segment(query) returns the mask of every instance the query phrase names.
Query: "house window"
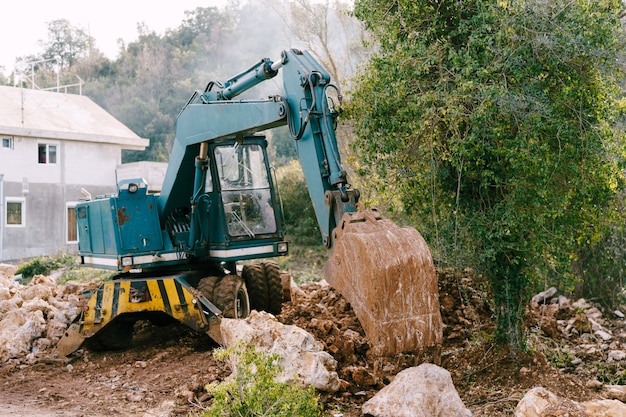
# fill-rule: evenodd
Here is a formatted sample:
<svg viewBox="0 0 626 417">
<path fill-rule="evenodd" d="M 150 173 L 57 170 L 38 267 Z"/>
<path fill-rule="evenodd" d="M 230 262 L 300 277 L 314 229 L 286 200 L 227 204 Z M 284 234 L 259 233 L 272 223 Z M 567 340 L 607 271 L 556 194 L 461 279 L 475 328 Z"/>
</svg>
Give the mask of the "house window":
<svg viewBox="0 0 626 417">
<path fill-rule="evenodd" d="M 38 162 L 41 164 L 57 164 L 57 145 L 52 144 L 40 143 L 38 146 Z"/>
<path fill-rule="evenodd" d="M 13 149 L 13 138 L 11 137 L 2 137 L 1 144 L 2 149 Z"/>
<path fill-rule="evenodd" d="M 67 243 L 76 243 L 78 239 L 77 238 L 77 223 L 76 218 L 75 203 L 67 203 L 66 207 L 66 211 L 67 215 L 66 216 L 67 220 L 66 224 L 67 232 Z"/>
<path fill-rule="evenodd" d="M 25 226 L 25 198 L 11 198 L 7 197 L 6 202 L 6 217 L 5 221 L 7 227 L 21 227 Z"/>
</svg>

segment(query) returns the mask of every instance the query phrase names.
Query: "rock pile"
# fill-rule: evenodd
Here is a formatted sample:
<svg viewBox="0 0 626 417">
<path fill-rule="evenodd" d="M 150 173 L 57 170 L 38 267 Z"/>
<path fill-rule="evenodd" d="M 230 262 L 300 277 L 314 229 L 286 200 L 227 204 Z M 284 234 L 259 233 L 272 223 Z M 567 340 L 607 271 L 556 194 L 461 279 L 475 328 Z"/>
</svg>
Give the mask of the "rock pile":
<svg viewBox="0 0 626 417">
<path fill-rule="evenodd" d="M 584 299 L 579 299 L 573 302 L 565 296 L 559 295 L 554 287 L 534 296 L 528 310 L 528 316 L 532 324 L 541 331 L 542 335 L 554 339 L 565 340 L 569 342 L 562 348 L 564 368 L 569 368 L 580 373 L 585 372 L 586 359 L 597 361 L 599 355 L 606 363 L 622 364 L 626 365 L 626 328 L 624 320 L 624 314 L 619 310 L 609 313 L 614 317 L 606 318 L 599 305 L 594 304 Z"/>
<path fill-rule="evenodd" d="M 78 305 L 81 288 L 77 284 L 58 285 L 51 277 L 40 275 L 35 276 L 27 285 L 23 285 L 14 279 L 15 267 L 11 265 L 0 264 L 0 362 L 33 363 L 42 357 L 50 354 L 69 325 L 79 313 Z"/>
</svg>

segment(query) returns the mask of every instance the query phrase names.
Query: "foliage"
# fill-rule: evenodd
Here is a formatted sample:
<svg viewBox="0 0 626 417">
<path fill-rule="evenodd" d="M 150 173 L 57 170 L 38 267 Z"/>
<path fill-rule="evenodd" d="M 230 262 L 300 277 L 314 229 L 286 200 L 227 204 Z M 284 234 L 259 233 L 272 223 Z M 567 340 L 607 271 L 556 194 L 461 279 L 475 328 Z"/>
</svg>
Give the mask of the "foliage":
<svg viewBox="0 0 626 417">
<path fill-rule="evenodd" d="M 22 278 L 26 280 L 38 275 L 48 275 L 53 271 L 63 267 L 67 267 L 76 264 L 76 256 L 66 253 L 60 253 L 56 256 L 50 256 L 36 257 L 19 264 L 17 269 L 14 275 L 22 275 Z"/>
<path fill-rule="evenodd" d="M 74 26 L 67 19 L 59 19 L 48 22 L 48 38 L 42 44 L 44 51 L 42 57 L 45 60 L 55 60 L 49 64 L 53 65 L 59 65 L 61 69 L 70 67 L 89 56 L 89 51 L 95 40 L 84 30 Z"/>
<path fill-rule="evenodd" d="M 19 264 L 14 275 L 22 275 L 21 283 L 26 284 L 30 279 L 36 275 L 49 275 L 54 271 L 62 269 L 64 274 L 58 279 L 58 284 L 63 284 L 69 281 L 83 282 L 95 280 L 96 281 L 103 281 L 111 278 L 116 273 L 109 271 L 91 268 L 81 267 L 78 262 L 77 255 L 64 252 L 60 252 L 53 256 L 45 256 L 32 258 Z"/>
<path fill-rule="evenodd" d="M 294 160 L 288 164 L 278 169 L 276 175 L 281 199 L 284 221 L 288 236 L 294 243 L 304 245 L 322 245 L 319 228 L 307 186 L 299 162 Z"/>
<path fill-rule="evenodd" d="M 508 340 L 513 346 L 524 347 L 524 336 L 520 325 L 529 286 L 549 280 L 562 288 L 572 288 L 581 275 L 573 267 L 583 253 L 601 239 L 606 219 L 615 218 L 614 204 L 616 193 L 625 186 L 618 162 L 625 160 L 624 141 L 614 127 L 620 111 L 617 58 L 622 46 L 618 1 L 560 1 L 528 0 L 519 2 L 474 0 L 459 2 L 450 0 L 417 2 L 356 0 L 355 13 L 376 35 L 381 49 L 360 75 L 348 110 L 359 138 L 353 145 L 363 162 L 362 169 L 374 171 L 380 179 L 378 191 L 397 195 L 401 209 L 413 216 L 442 263 L 471 263 L 488 277 L 494 293 L 500 340 Z"/>
<path fill-rule="evenodd" d="M 608 308 L 613 308 L 626 302 L 625 282 L 626 276 L 626 221 L 626 191 L 619 193 L 614 215 L 606 218 L 603 224 L 605 231 L 601 233 L 599 239 L 586 247 L 580 254 L 578 262 L 581 267 L 584 280 L 580 282 L 578 291 L 587 298 L 596 297 L 601 304 Z"/>
<path fill-rule="evenodd" d="M 257 351 L 252 345 L 245 346 L 241 343 L 234 347 L 216 350 L 214 354 L 219 360 L 226 360 L 230 362 L 233 374 L 227 381 L 207 386 L 207 391 L 214 396 L 213 404 L 203 416 L 244 416 L 309 417 L 321 415 L 322 406 L 318 404 L 318 398 L 313 387 L 303 388 L 297 385 L 291 385 L 277 381 L 276 378 L 281 371 L 278 354 L 272 355 Z"/>
</svg>

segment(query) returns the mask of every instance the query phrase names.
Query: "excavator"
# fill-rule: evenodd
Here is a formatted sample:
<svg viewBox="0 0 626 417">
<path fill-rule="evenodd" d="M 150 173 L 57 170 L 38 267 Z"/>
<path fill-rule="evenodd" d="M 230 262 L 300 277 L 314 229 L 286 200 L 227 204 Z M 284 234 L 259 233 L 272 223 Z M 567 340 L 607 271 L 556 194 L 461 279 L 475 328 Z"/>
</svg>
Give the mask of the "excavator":
<svg viewBox="0 0 626 417">
<path fill-rule="evenodd" d="M 375 355 L 388 355 L 441 345 L 443 327 L 439 308 L 437 278 L 430 251 L 420 233 L 412 227 L 400 227 L 373 209 L 364 209 L 358 190 L 351 187 L 342 164 L 335 133 L 342 98 L 338 87 L 331 83 L 330 75 L 308 51 L 284 50 L 277 62 L 265 58 L 224 82 L 210 81 L 204 90 L 195 91 L 177 116 L 174 141 L 160 193 L 150 193 L 144 178 L 124 179 L 117 183 L 117 193 L 84 200 L 75 206 L 78 230 L 78 254 L 81 265 L 115 271 L 115 277 L 84 296 L 81 312 L 58 343 L 57 352 L 66 357 L 85 344 L 102 349 L 118 349 L 130 346 L 134 325 L 139 319 L 160 323 L 175 320 L 221 343 L 221 318 L 244 319 L 253 309 L 279 315 L 284 299 L 283 276 L 275 259 L 288 254 L 278 188 L 267 155 L 267 137 L 263 133 L 280 126 L 289 126 L 318 223 L 322 242 L 329 252 L 324 271 L 325 280 L 348 300 L 363 328 L 367 342 Z M 283 92 L 263 99 L 234 99 L 241 94 L 282 72 Z"/>
</svg>

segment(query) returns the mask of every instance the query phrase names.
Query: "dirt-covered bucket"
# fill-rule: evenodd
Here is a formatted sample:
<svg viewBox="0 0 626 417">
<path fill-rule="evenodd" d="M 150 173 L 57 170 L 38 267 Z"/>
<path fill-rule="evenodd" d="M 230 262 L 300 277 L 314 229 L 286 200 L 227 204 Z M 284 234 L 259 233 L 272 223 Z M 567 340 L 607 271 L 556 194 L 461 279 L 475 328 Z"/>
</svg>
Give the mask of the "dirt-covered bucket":
<svg viewBox="0 0 626 417">
<path fill-rule="evenodd" d="M 345 213 L 340 224 L 333 232 L 333 253 L 324 268 L 326 280 L 350 302 L 365 332 L 374 354 L 381 355 L 419 350 L 441 344 L 443 327 L 439 306 L 437 277 L 429 248 L 420 233 L 412 227 L 400 227 L 389 220 L 383 219 L 377 211 L 368 211 Z"/>
</svg>

